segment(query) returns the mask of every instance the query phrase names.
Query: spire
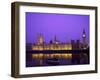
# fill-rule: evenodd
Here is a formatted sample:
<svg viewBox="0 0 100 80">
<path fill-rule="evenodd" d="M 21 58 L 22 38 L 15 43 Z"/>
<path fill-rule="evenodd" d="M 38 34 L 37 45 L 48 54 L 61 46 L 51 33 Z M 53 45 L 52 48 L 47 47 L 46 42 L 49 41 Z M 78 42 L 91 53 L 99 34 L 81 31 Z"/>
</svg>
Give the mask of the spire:
<svg viewBox="0 0 100 80">
<path fill-rule="evenodd" d="M 38 36 L 38 44 L 43 44 L 43 35 L 40 33 Z"/>
<path fill-rule="evenodd" d="M 56 35 L 54 38 L 55 43 L 57 40 Z"/>
<path fill-rule="evenodd" d="M 54 42 L 55 44 L 59 44 L 59 40 L 58 42 L 56 35 L 54 38 Z"/>
<path fill-rule="evenodd" d="M 85 34 L 85 29 L 83 29 L 83 34 Z"/>
</svg>

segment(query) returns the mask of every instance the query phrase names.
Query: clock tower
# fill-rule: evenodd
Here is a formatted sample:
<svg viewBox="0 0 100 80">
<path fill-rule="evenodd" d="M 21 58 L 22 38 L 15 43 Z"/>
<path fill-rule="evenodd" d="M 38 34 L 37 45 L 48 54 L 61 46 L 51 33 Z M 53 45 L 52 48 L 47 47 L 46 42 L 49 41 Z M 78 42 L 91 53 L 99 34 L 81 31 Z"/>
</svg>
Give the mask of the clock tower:
<svg viewBox="0 0 100 80">
<path fill-rule="evenodd" d="M 86 37 L 86 33 L 84 29 L 83 32 L 82 36 L 83 42 L 83 48 L 86 49 L 87 48 Z"/>
</svg>

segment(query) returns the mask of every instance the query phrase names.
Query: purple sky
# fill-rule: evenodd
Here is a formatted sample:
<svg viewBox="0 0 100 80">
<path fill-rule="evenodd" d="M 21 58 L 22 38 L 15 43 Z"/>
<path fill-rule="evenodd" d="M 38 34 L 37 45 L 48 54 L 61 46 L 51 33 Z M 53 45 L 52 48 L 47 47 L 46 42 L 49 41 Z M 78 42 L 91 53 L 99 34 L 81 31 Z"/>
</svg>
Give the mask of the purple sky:
<svg viewBox="0 0 100 80">
<path fill-rule="evenodd" d="M 35 43 L 37 42 L 37 38 L 38 34 L 42 33 L 43 34 L 43 38 L 45 42 L 49 42 L 50 40 L 54 40 L 55 35 L 59 41 L 64 42 L 69 42 L 73 39 L 75 40 L 80 39 L 82 43 L 82 33 L 84 28 L 87 36 L 87 41 L 89 44 L 89 25 L 90 27 L 89 23 L 90 21 L 89 17 L 90 19 L 89 15 L 81 15 L 67 14 L 63 14 L 47 13 L 38 13 L 30 12 L 26 12 L 26 43 Z"/>
</svg>

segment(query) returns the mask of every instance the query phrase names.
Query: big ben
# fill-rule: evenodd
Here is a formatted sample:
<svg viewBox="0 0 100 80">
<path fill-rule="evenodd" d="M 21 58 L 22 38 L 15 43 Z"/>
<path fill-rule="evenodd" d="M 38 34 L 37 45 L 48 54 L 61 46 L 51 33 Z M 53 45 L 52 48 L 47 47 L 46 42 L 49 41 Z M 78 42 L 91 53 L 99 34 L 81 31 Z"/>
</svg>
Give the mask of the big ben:
<svg viewBox="0 0 100 80">
<path fill-rule="evenodd" d="M 82 36 L 83 42 L 83 49 L 86 49 L 87 47 L 86 37 L 86 33 L 84 29 L 83 32 Z"/>
</svg>

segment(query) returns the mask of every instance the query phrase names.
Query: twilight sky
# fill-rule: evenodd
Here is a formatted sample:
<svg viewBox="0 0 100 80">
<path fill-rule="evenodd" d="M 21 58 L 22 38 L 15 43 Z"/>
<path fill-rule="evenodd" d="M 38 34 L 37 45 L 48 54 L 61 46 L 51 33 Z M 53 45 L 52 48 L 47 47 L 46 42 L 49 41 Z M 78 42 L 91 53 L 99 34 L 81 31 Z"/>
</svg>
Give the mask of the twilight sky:
<svg viewBox="0 0 100 80">
<path fill-rule="evenodd" d="M 64 42 L 70 42 L 72 40 L 77 40 L 77 39 L 81 40 L 82 43 L 82 36 L 83 30 L 84 28 L 87 36 L 87 41 L 89 44 L 89 27 L 90 19 L 89 15 L 80 15 L 68 14 L 64 14 L 48 13 L 42 13 L 26 12 L 26 43 L 37 43 L 37 38 L 38 34 L 42 33 L 43 35 L 44 42 L 50 43 L 49 42 L 50 40 L 54 40 L 55 35 L 59 41 Z"/>
</svg>

